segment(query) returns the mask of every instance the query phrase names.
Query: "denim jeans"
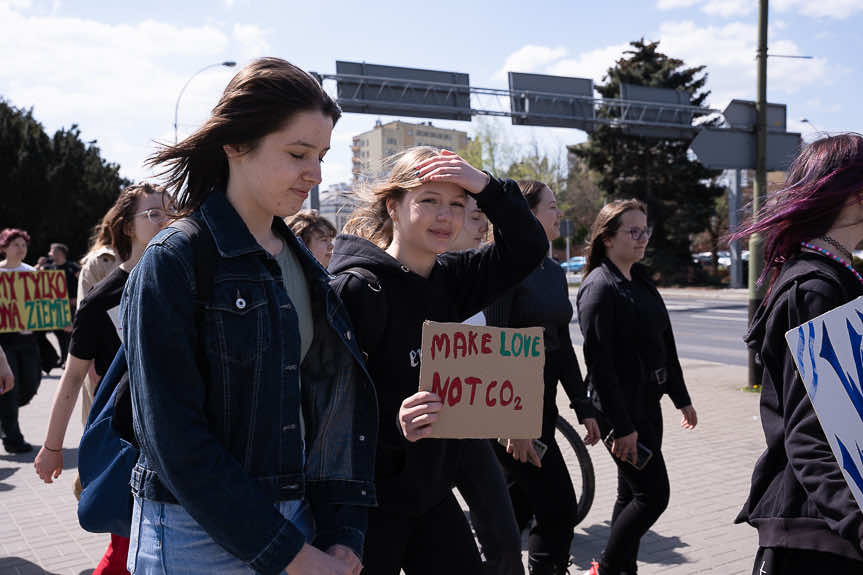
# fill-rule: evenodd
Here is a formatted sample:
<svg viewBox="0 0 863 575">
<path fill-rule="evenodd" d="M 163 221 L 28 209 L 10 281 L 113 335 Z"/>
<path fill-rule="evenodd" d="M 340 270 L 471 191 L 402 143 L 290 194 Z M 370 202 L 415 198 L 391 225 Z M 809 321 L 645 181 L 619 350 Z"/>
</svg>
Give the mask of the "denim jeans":
<svg viewBox="0 0 863 575">
<path fill-rule="evenodd" d="M 200 574 L 255 574 L 254 569 L 230 553 L 212 539 L 181 505 L 153 501 L 135 497 L 134 502 L 130 543 L 126 568 L 133 574 L 185 575 Z M 280 501 L 279 511 L 295 525 L 305 536 L 307 542 L 311 542 L 314 534 L 313 518 L 310 505 L 304 500 Z"/>
</svg>

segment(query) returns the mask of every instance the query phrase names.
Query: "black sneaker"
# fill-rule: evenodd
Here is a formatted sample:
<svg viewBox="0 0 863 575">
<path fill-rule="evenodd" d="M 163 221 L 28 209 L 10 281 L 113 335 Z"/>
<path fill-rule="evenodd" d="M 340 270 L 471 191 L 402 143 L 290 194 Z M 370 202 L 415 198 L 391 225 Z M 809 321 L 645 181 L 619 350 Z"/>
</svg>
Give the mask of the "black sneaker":
<svg viewBox="0 0 863 575">
<path fill-rule="evenodd" d="M 31 452 L 34 446 L 23 440 L 18 443 L 8 443 L 4 442 L 4 447 L 7 452 L 13 454 L 21 454 Z"/>
</svg>

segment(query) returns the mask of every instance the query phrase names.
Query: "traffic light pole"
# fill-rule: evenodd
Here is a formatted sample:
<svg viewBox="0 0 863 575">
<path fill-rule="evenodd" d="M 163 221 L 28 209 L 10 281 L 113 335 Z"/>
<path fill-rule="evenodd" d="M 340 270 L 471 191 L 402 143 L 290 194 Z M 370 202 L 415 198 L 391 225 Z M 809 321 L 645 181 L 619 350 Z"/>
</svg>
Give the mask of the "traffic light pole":
<svg viewBox="0 0 863 575">
<path fill-rule="evenodd" d="M 765 201 L 767 188 L 766 156 L 767 135 L 766 131 L 767 101 L 766 93 L 767 67 L 768 0 L 759 0 L 759 29 L 757 59 L 758 72 L 756 109 L 757 113 L 756 134 L 756 165 L 752 207 L 753 217 L 757 217 L 758 212 Z M 764 296 L 765 286 L 758 286 L 756 282 L 761 274 L 765 264 L 763 257 L 763 241 L 760 234 L 753 234 L 749 241 L 749 273 L 748 277 L 749 297 L 749 313 L 750 323 Z M 760 384 L 752 350 L 749 351 L 749 387 L 754 388 Z"/>
</svg>

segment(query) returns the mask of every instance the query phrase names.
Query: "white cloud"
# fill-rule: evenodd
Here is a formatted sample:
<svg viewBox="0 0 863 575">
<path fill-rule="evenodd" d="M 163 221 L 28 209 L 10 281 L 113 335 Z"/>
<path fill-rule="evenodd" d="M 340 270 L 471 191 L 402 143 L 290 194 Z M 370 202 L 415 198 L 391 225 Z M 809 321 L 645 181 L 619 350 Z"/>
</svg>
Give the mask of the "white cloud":
<svg viewBox="0 0 863 575">
<path fill-rule="evenodd" d="M 250 59 L 268 55 L 270 47 L 267 37 L 271 32 L 254 25 L 234 24 L 232 35 L 237 42 L 239 51 L 238 56 L 242 59 Z"/>
<path fill-rule="evenodd" d="M 863 2 L 858 0 L 774 0 L 773 6 L 779 12 L 796 11 L 803 15 L 813 17 L 827 17 L 835 19 L 845 19 L 859 12 L 863 12 Z"/>
<path fill-rule="evenodd" d="M 733 98 L 753 98 L 756 90 L 756 26 L 752 24 L 732 23 L 721 26 L 699 27 L 691 21 L 663 23 L 660 28 L 660 49 L 665 53 L 681 59 L 689 66 L 706 65 L 709 76 L 707 86 L 712 92 L 709 102 L 713 107 L 722 108 Z M 795 93 L 805 86 L 828 83 L 844 71 L 831 65 L 824 59 L 803 60 L 785 59 L 770 59 L 768 63 L 768 100 L 781 102 L 783 95 Z M 800 54 L 798 46 L 792 41 L 779 37 L 771 41 L 771 51 L 784 54 Z"/>
<path fill-rule="evenodd" d="M 616 61 L 623 56 L 623 52 L 632 47 L 628 44 L 619 44 L 582 53 L 570 58 L 562 59 L 547 67 L 547 74 L 581 77 L 593 79 L 595 84 L 602 83 L 607 70 L 615 65 Z"/>
<path fill-rule="evenodd" d="M 507 57 L 505 64 L 496 74 L 495 78 L 505 78 L 507 72 L 512 71 L 579 77 L 593 79 L 595 84 L 601 82 L 608 68 L 612 67 L 630 45 L 620 44 L 585 52 L 567 57 L 567 51 L 563 48 L 556 48 L 534 45 L 527 45 Z"/>
<path fill-rule="evenodd" d="M 702 11 L 711 16 L 717 16 L 727 18 L 739 16 L 745 16 L 754 11 L 755 3 L 750 0 L 708 0 L 703 6 Z"/>
<path fill-rule="evenodd" d="M 656 5 L 656 9 L 664 11 L 690 7 L 695 5 L 701 2 L 701 0 L 658 0 Z"/>
<path fill-rule="evenodd" d="M 526 45 L 508 56 L 502 68 L 493 76 L 497 79 L 505 79 L 509 71 L 519 72 L 536 73 L 540 72 L 551 63 L 565 56 L 567 51 L 562 47 L 551 47 L 535 45 Z"/>
<path fill-rule="evenodd" d="M 33 107 L 35 116 L 49 132 L 77 123 L 85 141 L 96 139 L 105 159 L 120 164 L 123 175 L 137 180 L 150 174 L 141 164 L 154 150 L 153 139 L 172 141 L 174 105 L 180 90 L 193 74 L 208 64 L 233 59 L 243 64 L 241 57 L 267 49 L 266 32 L 255 27 L 237 26 L 225 31 L 213 25 L 177 26 L 154 20 L 131 24 L 112 25 L 87 19 L 53 16 L 19 1 L 14 4 L 0 3 L 0 53 L 15 56 L 5 58 L 0 69 L 0 92 L 12 105 L 27 108 Z M 179 112 L 180 134 L 187 133 L 205 119 L 235 69 L 217 67 L 197 75 L 183 94 Z"/>
</svg>

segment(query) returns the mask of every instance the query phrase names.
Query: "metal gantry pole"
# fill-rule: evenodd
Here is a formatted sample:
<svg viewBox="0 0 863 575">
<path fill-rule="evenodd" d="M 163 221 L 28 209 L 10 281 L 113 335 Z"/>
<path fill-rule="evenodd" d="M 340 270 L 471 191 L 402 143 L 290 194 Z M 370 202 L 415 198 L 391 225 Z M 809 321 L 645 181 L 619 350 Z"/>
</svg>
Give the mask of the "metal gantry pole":
<svg viewBox="0 0 863 575">
<path fill-rule="evenodd" d="M 752 207 L 755 219 L 766 198 L 767 179 L 766 162 L 766 125 L 767 99 L 766 95 L 767 81 L 767 45 L 768 23 L 768 0 L 759 0 L 759 27 L 757 61 L 758 65 L 757 95 L 756 108 L 757 113 L 756 134 L 756 165 Z M 749 241 L 749 313 L 750 323 L 764 296 L 764 286 L 758 286 L 756 282 L 764 269 L 763 250 L 763 241 L 760 234 L 753 234 Z M 754 353 L 751 349 L 749 355 L 749 387 L 753 388 L 760 384 Z"/>
</svg>

